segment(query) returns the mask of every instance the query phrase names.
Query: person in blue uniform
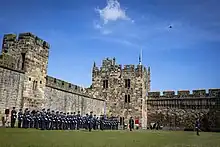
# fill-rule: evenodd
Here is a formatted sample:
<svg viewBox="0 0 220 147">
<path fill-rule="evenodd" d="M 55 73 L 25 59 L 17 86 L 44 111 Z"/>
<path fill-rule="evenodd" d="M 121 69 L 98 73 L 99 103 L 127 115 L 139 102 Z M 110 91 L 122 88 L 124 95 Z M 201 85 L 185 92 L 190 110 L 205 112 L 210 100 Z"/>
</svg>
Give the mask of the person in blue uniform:
<svg viewBox="0 0 220 147">
<path fill-rule="evenodd" d="M 56 122 L 55 126 L 56 130 L 59 130 L 60 119 L 59 118 L 59 111 L 56 111 L 56 113 L 55 118 Z"/>
<path fill-rule="evenodd" d="M 18 116 L 18 128 L 22 128 L 21 127 L 23 120 L 23 114 L 22 109 L 19 109 Z"/>
<path fill-rule="evenodd" d="M 63 112 L 60 112 L 59 117 L 59 130 L 62 130 L 63 126 L 63 122 L 62 118 Z"/>
<path fill-rule="evenodd" d="M 91 132 L 93 125 L 93 112 L 91 110 L 88 120 L 88 128 L 90 132 Z"/>
<path fill-rule="evenodd" d="M 56 115 L 54 110 L 52 110 L 52 112 L 50 116 L 51 122 L 50 126 L 50 130 L 54 130 L 56 125 Z"/>
<path fill-rule="evenodd" d="M 78 111 L 77 118 L 77 129 L 78 131 L 81 127 L 81 124 L 80 126 L 81 122 L 81 118 L 80 111 Z"/>
<path fill-rule="evenodd" d="M 93 130 L 96 130 L 97 128 L 97 118 L 95 114 L 94 113 L 93 122 Z"/>
<path fill-rule="evenodd" d="M 73 112 L 73 130 L 77 129 L 76 128 L 77 122 L 76 112 Z"/>
<path fill-rule="evenodd" d="M 41 130 L 45 130 L 46 128 L 47 117 L 46 114 L 45 109 L 42 109 L 41 116 Z"/>
<path fill-rule="evenodd" d="M 200 122 L 198 118 L 195 123 L 196 133 L 199 137 L 200 124 Z"/>
</svg>

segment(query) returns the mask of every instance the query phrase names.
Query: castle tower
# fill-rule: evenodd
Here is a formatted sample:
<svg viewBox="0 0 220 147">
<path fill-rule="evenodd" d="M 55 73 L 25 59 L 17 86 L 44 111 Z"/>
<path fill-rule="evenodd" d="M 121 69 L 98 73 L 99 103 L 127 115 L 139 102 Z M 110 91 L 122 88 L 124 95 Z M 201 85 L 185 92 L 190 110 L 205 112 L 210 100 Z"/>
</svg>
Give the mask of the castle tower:
<svg viewBox="0 0 220 147">
<path fill-rule="evenodd" d="M 106 115 L 109 116 L 114 115 L 112 116 L 117 116 L 121 118 L 121 122 L 128 123 L 128 119 L 132 116 L 135 119 L 139 120 L 143 128 L 147 125 L 146 118 L 147 120 L 146 111 L 146 97 L 148 90 L 148 85 L 151 86 L 148 82 L 148 75 L 146 67 L 140 64 L 136 66 L 134 65 L 124 65 L 123 69 L 121 65 L 116 64 L 115 58 L 111 59 L 107 58 L 102 61 L 102 65 L 99 70 L 97 66 L 93 66 L 92 79 L 93 79 L 92 84 L 92 91 L 97 92 L 99 96 L 106 100 Z"/>
<path fill-rule="evenodd" d="M 47 67 L 48 63 L 49 48 L 49 44 L 36 36 L 30 33 L 21 33 L 23 34 L 19 34 L 18 39 L 15 34 L 9 34 L 5 35 L 3 41 L 2 52 L 6 53 L 12 56 L 17 62 L 16 69 L 25 71 L 24 79 L 23 88 L 23 97 L 21 107 L 32 109 L 39 108 L 43 107 L 45 86 L 46 84 Z"/>
</svg>

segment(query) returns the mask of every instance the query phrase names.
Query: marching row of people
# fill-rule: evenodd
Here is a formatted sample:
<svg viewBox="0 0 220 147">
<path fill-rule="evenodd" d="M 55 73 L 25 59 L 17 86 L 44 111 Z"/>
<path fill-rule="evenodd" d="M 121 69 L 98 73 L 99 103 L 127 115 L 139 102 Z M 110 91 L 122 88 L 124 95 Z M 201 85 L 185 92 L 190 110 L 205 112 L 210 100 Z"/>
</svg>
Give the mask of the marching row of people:
<svg viewBox="0 0 220 147">
<path fill-rule="evenodd" d="M 14 128 L 17 119 L 18 123 L 18 128 L 34 128 L 44 130 L 73 130 L 78 129 L 76 130 L 83 129 L 88 129 L 90 132 L 92 129 L 97 130 L 97 129 L 104 130 L 118 130 L 119 121 L 117 119 L 113 117 L 109 118 L 105 118 L 104 116 L 98 117 L 91 112 L 90 113 L 83 116 L 80 115 L 80 111 L 79 110 L 77 115 L 75 112 L 68 113 L 65 113 L 57 111 L 57 112 L 53 111 L 42 109 L 42 111 L 30 111 L 26 108 L 24 112 L 23 112 L 21 108 L 18 113 L 16 111 L 14 106 L 11 112 L 11 127 Z"/>
</svg>

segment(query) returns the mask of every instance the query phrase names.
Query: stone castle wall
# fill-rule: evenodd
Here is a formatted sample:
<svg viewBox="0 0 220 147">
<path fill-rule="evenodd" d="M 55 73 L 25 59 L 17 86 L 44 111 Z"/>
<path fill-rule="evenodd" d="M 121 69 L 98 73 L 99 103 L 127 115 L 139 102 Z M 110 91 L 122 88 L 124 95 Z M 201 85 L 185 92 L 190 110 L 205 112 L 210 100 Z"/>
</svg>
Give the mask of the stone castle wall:
<svg viewBox="0 0 220 147">
<path fill-rule="evenodd" d="M 65 112 L 75 112 L 80 111 L 83 116 L 87 113 L 89 114 L 90 111 L 93 111 L 94 114 L 99 115 L 103 114 L 104 112 L 104 100 L 88 96 L 84 88 L 66 82 L 49 76 L 47 76 L 46 80 L 45 101 L 45 106 L 46 108 L 50 108 L 52 110 L 57 110 Z"/>
<path fill-rule="evenodd" d="M 210 128 L 220 128 L 220 118 L 219 114 L 220 110 L 220 89 L 209 89 L 209 93 L 206 93 L 206 90 L 193 90 L 191 94 L 189 90 L 177 91 L 176 95 L 174 91 L 164 91 L 162 95 L 158 92 L 149 92 L 148 95 L 147 105 L 148 113 L 148 127 L 152 123 L 159 122 L 163 126 L 167 128 L 179 128 L 183 129 L 186 128 L 193 129 L 194 127 L 195 120 L 199 118 L 202 121 L 203 127 Z"/>
<path fill-rule="evenodd" d="M 0 66 L 0 112 L 4 113 L 5 108 L 12 109 L 13 106 L 17 107 L 21 107 L 22 99 L 23 82 L 24 78 L 24 73 L 13 70 L 6 68 L 2 68 L 4 67 Z"/>
<path fill-rule="evenodd" d="M 104 101 L 98 98 L 94 98 L 90 95 L 87 94 L 85 89 L 76 85 L 66 82 L 62 80 L 47 76 L 47 71 L 49 51 L 50 45 L 45 41 L 36 36 L 31 33 L 22 33 L 18 35 L 14 34 L 7 34 L 3 36 L 2 53 L 0 57 L 0 111 L 4 111 L 8 107 L 11 111 L 12 107 L 21 108 L 37 109 L 38 110 L 43 108 L 60 111 L 69 112 L 67 111 L 73 112 L 80 111 L 84 114 L 93 111 L 97 114 L 103 113 L 104 107 Z"/>
</svg>

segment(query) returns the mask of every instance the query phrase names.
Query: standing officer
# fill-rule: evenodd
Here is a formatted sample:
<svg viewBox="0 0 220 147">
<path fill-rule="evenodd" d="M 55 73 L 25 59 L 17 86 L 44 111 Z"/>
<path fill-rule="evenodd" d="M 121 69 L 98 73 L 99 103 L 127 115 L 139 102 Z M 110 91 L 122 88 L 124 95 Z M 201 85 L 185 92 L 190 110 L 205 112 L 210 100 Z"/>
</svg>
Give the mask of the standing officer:
<svg viewBox="0 0 220 147">
<path fill-rule="evenodd" d="M 26 108 L 23 115 L 22 128 L 26 128 L 27 123 L 26 114 L 28 110 L 28 108 Z"/>
<path fill-rule="evenodd" d="M 14 106 L 13 109 L 11 112 L 11 128 L 14 128 L 17 116 L 17 113 Z"/>
<path fill-rule="evenodd" d="M 63 112 L 60 112 L 59 117 L 59 130 L 62 130 L 63 126 Z"/>
<path fill-rule="evenodd" d="M 74 112 L 73 115 L 73 129 L 75 130 L 76 129 L 77 121 L 76 112 Z"/>
<path fill-rule="evenodd" d="M 131 132 L 134 127 L 134 121 L 132 117 L 130 117 L 129 122 L 129 128 Z"/>
<path fill-rule="evenodd" d="M 46 114 L 45 109 L 42 109 L 41 118 L 41 130 L 45 130 L 46 128 L 47 117 Z"/>
<path fill-rule="evenodd" d="M 100 128 L 103 132 L 104 128 L 104 117 L 102 115 L 100 118 Z"/>
<path fill-rule="evenodd" d="M 59 117 L 59 111 L 56 111 L 55 120 L 55 129 L 58 130 L 59 130 L 59 126 L 60 122 Z"/>
<path fill-rule="evenodd" d="M 21 126 L 23 119 L 23 114 L 22 109 L 19 109 L 18 116 L 18 128 L 21 128 Z"/>
<path fill-rule="evenodd" d="M 93 112 L 91 110 L 89 117 L 88 122 L 88 126 L 90 133 L 93 126 Z"/>
<path fill-rule="evenodd" d="M 97 119 L 96 115 L 94 115 L 93 120 L 93 129 L 96 130 L 97 126 Z"/>
<path fill-rule="evenodd" d="M 80 111 L 78 111 L 77 118 L 77 129 L 78 131 L 80 127 L 81 129 L 81 124 L 80 126 L 81 122 L 81 120 Z"/>
<path fill-rule="evenodd" d="M 196 131 L 198 136 L 199 136 L 200 124 L 199 119 L 197 119 L 195 125 Z"/>
</svg>

